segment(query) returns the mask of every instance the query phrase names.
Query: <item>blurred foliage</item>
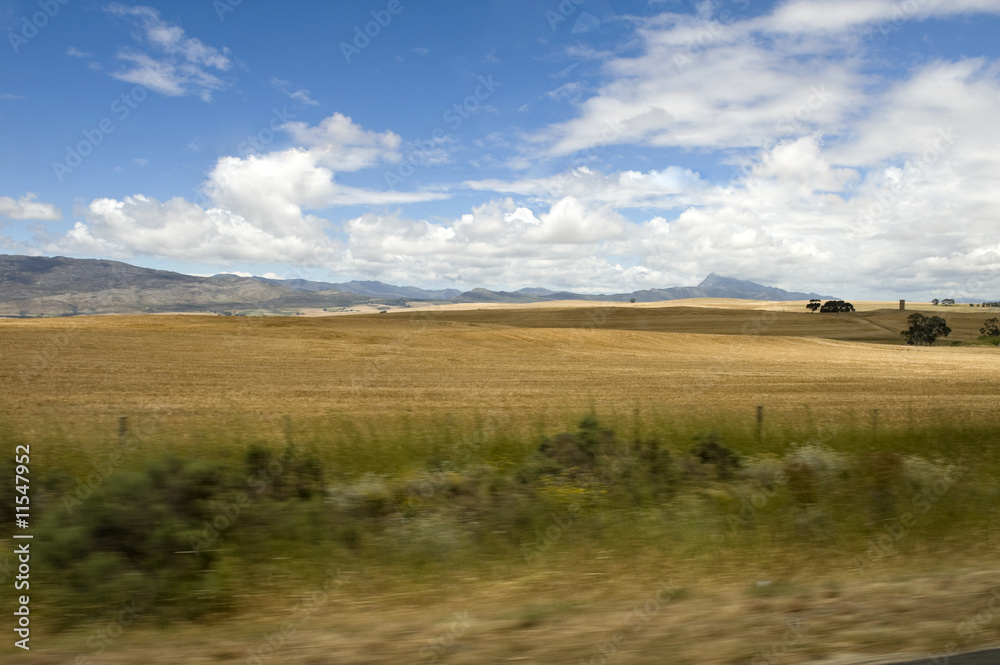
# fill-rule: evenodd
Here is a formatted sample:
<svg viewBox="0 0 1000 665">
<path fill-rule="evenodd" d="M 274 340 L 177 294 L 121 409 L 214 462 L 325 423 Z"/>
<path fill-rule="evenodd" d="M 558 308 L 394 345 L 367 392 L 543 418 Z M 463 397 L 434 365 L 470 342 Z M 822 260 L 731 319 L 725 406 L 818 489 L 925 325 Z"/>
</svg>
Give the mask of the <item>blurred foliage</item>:
<svg viewBox="0 0 1000 665">
<path fill-rule="evenodd" d="M 497 428 L 495 438 L 448 429 L 435 433 L 412 427 L 405 432 L 426 453 L 425 460 L 388 473 L 384 464 L 362 474 L 334 464 L 352 453 L 364 456 L 367 439 L 305 440 L 289 429 L 279 442 L 262 439 L 204 444 L 201 455 L 135 455 L 95 476 L 100 481 L 84 488 L 68 466 L 32 466 L 39 558 L 37 572 L 47 589 L 44 601 L 65 626 L 111 612 L 123 602 L 136 602 L 146 615 L 170 622 L 230 611 L 237 601 L 339 564 L 414 572 L 472 569 L 492 563 L 531 566 L 535 561 L 588 548 L 631 550 L 648 546 L 680 558 L 725 550 L 768 555 L 782 548 L 816 547 L 825 552 L 862 555 L 873 541 L 889 533 L 895 553 L 997 524 L 1000 435 L 989 422 L 887 429 L 809 426 L 795 433 L 778 429 L 734 428 L 639 420 L 607 427 L 592 412 L 564 432 L 539 432 L 532 440 L 515 445 L 510 433 Z"/>
<path fill-rule="evenodd" d="M 62 606 L 79 609 L 85 615 L 104 604 L 134 600 L 144 607 L 156 607 L 167 617 L 188 619 L 218 608 L 226 599 L 217 588 L 218 579 L 212 574 L 215 552 L 194 553 L 190 548 L 204 521 L 212 519 L 212 504 L 222 487 L 223 471 L 218 464 L 201 461 L 187 461 L 168 456 L 151 460 L 141 471 L 117 471 L 80 500 L 51 505 L 40 521 L 38 538 L 42 575 L 57 594 Z"/>
</svg>

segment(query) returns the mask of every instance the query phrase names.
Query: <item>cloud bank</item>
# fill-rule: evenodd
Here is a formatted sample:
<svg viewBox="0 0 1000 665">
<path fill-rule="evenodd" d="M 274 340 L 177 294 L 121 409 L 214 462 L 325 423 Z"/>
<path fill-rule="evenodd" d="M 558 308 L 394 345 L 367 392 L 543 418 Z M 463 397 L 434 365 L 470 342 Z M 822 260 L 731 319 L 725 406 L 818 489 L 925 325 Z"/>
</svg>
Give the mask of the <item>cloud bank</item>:
<svg viewBox="0 0 1000 665">
<path fill-rule="evenodd" d="M 635 41 L 627 52 L 587 54 L 600 62 L 600 81 L 564 83 L 544 97 L 568 110 L 566 118 L 526 131 L 494 132 L 477 143 L 472 164 L 502 164 L 490 151 L 508 151 L 506 177 L 470 179 L 407 192 L 346 185 L 342 176 L 399 164 L 413 138 L 367 128 L 338 112 L 313 125 L 297 121 L 281 125 L 291 147 L 262 154 L 219 157 L 202 185 L 204 201 L 158 200 L 142 195 L 92 200 L 73 229 L 49 245 L 51 250 L 151 256 L 210 264 L 285 263 L 321 266 L 335 274 L 425 285 L 512 288 L 528 285 L 620 291 L 695 282 L 713 271 L 794 288 L 872 296 L 907 294 L 995 295 L 1000 292 L 1000 234 L 996 231 L 1000 170 L 1000 62 L 986 58 L 920 59 L 888 75 L 875 66 L 878 39 L 900 24 L 1000 13 L 1000 2 L 982 0 L 900 3 L 879 0 L 799 1 L 781 3 L 769 15 L 740 17 L 738 9 L 715 13 L 707 3 L 697 16 L 669 12 L 633 21 Z M 162 94 L 210 96 L 224 84 L 214 75 L 231 67 L 228 54 L 189 37 L 149 8 L 110 5 L 108 11 L 132 22 L 150 53 L 119 52 L 128 67 L 114 75 L 127 81 L 148 75 Z M 415 203 L 473 198 L 466 211 L 436 217 L 408 212 Z M 706 155 L 719 167 L 707 173 L 684 164 L 684 154 Z M 313 103 L 308 92 L 276 78 L 271 83 L 305 104 Z M 13 218 L 32 203 L 0 198 L 0 211 Z M 626 165 L 629 150 L 642 151 L 644 168 Z M 451 153 L 434 163 L 452 164 Z"/>
</svg>

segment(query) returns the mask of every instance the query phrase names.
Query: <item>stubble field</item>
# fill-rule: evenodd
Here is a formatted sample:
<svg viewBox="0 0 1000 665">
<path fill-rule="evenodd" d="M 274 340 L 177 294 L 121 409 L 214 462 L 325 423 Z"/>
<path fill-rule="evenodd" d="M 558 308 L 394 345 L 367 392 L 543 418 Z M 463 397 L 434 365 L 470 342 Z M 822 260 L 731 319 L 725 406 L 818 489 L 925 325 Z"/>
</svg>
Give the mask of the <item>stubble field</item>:
<svg viewBox="0 0 1000 665">
<path fill-rule="evenodd" d="M 324 318 L 138 317 L 104 317 L 0 321 L 2 407 L 27 420 L 41 415 L 84 420 L 150 411 L 168 412 L 180 420 L 226 414 L 312 416 L 333 413 L 379 418 L 407 412 L 464 414 L 480 410 L 534 411 L 595 408 L 631 411 L 636 405 L 687 414 L 700 410 L 742 412 L 758 404 L 790 411 L 805 405 L 821 410 L 886 408 L 887 412 L 990 414 L 999 383 L 1000 359 L 992 347 L 951 347 L 954 341 L 973 339 L 985 313 L 956 311 L 948 320 L 955 332 L 933 347 L 905 347 L 898 342 L 907 312 L 885 310 L 846 316 L 707 308 L 594 308 L 423 312 Z"/>
</svg>

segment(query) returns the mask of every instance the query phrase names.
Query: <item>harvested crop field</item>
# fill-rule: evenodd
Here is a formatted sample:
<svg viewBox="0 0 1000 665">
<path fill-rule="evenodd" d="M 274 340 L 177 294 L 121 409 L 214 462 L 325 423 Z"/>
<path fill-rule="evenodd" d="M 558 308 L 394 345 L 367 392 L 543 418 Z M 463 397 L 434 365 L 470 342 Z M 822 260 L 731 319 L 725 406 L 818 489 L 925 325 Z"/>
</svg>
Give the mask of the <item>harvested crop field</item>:
<svg viewBox="0 0 1000 665">
<path fill-rule="evenodd" d="M 950 347 L 951 340 L 970 337 L 983 315 L 968 314 L 948 320 L 957 332 L 934 347 L 908 347 L 896 342 L 906 312 L 883 311 L 853 315 L 818 315 L 695 308 L 632 309 L 622 308 L 491 310 L 315 318 L 247 318 L 174 316 L 71 318 L 0 322 L 0 347 L 5 351 L 0 378 L 5 391 L 2 408 L 28 418 L 43 413 L 69 418 L 106 416 L 155 410 L 183 418 L 217 413 L 315 415 L 333 412 L 375 416 L 400 412 L 466 413 L 478 410 L 621 409 L 643 408 L 746 412 L 759 403 L 781 411 L 801 408 L 864 410 L 879 408 L 888 413 L 940 411 L 968 415 L 992 413 L 1000 382 L 1000 356 L 994 347 Z"/>
</svg>

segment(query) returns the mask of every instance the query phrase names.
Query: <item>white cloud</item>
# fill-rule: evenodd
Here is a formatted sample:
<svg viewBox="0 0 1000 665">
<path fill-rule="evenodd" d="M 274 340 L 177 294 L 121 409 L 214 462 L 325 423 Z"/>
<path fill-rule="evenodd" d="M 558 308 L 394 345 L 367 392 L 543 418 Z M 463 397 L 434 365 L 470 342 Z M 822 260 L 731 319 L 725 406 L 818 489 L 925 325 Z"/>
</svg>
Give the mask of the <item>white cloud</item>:
<svg viewBox="0 0 1000 665">
<path fill-rule="evenodd" d="M 566 83 L 555 89 L 546 92 L 544 96 L 557 101 L 568 99 L 571 100 L 577 100 L 588 87 L 587 83 L 583 81 L 575 81 Z"/>
<path fill-rule="evenodd" d="M 526 152 L 555 158 L 589 148 L 620 144 L 633 144 L 658 147 L 715 148 L 757 147 L 792 133 L 809 133 L 820 127 L 841 130 L 865 103 L 864 79 L 850 59 L 826 57 L 828 46 L 821 43 L 817 51 L 788 54 L 769 40 L 754 40 L 744 26 L 673 15 L 654 20 L 638 31 L 646 50 L 640 56 L 612 58 L 604 67 L 610 81 L 580 104 L 577 117 L 548 127 L 532 136 Z"/>
<path fill-rule="evenodd" d="M 52 221 L 60 220 L 62 216 L 61 211 L 52 204 L 39 202 L 35 193 L 27 193 L 17 199 L 5 196 L 0 198 L 0 216 L 18 220 L 29 220 Z"/>
<path fill-rule="evenodd" d="M 50 244 L 49 250 L 109 255 L 121 258 L 142 255 L 194 262 L 229 264 L 242 261 L 253 262 L 328 263 L 334 260 L 337 243 L 330 238 L 331 223 L 315 212 L 342 206 L 369 205 L 386 206 L 444 198 L 441 192 L 385 192 L 340 184 L 336 180 L 337 171 L 355 171 L 398 159 L 399 137 L 391 132 L 379 133 L 365 130 L 347 117 L 337 114 L 312 127 L 302 123 L 288 123 L 280 127 L 303 146 L 243 158 L 232 156 L 219 158 L 201 187 L 207 200 L 202 206 L 179 197 L 163 202 L 140 194 L 120 199 L 99 198 L 89 205 L 84 222 L 78 222 L 66 236 Z"/>
<path fill-rule="evenodd" d="M 283 130 L 289 133 L 295 143 L 307 149 L 319 162 L 335 166 L 337 171 L 354 171 L 373 166 L 383 161 L 398 162 L 401 137 L 390 131 L 380 133 L 364 129 L 352 121 L 352 119 L 338 112 L 322 121 L 317 126 L 311 127 L 302 122 L 290 122 L 281 126 Z"/>
<path fill-rule="evenodd" d="M 534 228 L 528 228 L 524 235 L 525 240 L 538 243 L 585 244 L 595 243 L 606 240 L 620 240 L 626 237 L 626 222 L 617 212 L 606 206 L 596 210 L 588 210 L 584 204 L 572 197 L 567 197 L 556 202 L 548 213 L 543 213 Z"/>
<path fill-rule="evenodd" d="M 78 222 L 67 235 L 46 247 L 50 251 L 70 251 L 125 258 L 137 255 L 155 256 L 193 263 L 228 264 L 239 262 L 267 262 L 279 257 L 286 262 L 313 263 L 328 260 L 335 250 L 335 243 L 316 229 L 268 227 L 262 227 L 226 209 L 217 207 L 206 209 L 178 197 L 162 202 L 140 195 L 120 199 L 95 199 L 88 207 L 84 222 Z"/>
<path fill-rule="evenodd" d="M 136 38 L 157 52 L 156 56 L 131 49 L 121 49 L 115 57 L 127 65 L 110 75 L 116 79 L 145 86 L 167 96 L 181 96 L 196 94 L 205 101 L 210 101 L 213 92 L 224 88 L 227 84 L 210 71 L 225 72 L 233 66 L 226 49 L 220 50 L 205 44 L 196 38 L 186 36 L 183 29 L 169 24 L 161 19 L 158 10 L 145 6 L 128 6 L 113 2 L 105 7 L 105 11 L 129 21 L 137 32 Z"/>
<path fill-rule="evenodd" d="M 585 167 L 578 167 L 553 176 L 506 181 L 496 179 L 465 182 L 466 186 L 474 190 L 491 191 L 522 195 L 538 201 L 552 201 L 569 196 L 593 204 L 608 204 L 618 208 L 656 208 L 667 209 L 694 204 L 703 204 L 717 198 L 713 193 L 714 189 L 695 172 L 676 166 L 670 166 L 660 170 L 647 172 L 629 171 L 607 174 Z"/>
<path fill-rule="evenodd" d="M 879 165 L 888 160 L 940 150 L 942 134 L 947 135 L 949 143 L 960 139 L 963 150 L 980 151 L 983 143 L 998 139 L 995 110 L 1000 98 L 1000 78 L 996 65 L 979 58 L 954 62 L 932 62 L 912 72 L 911 77 L 892 84 L 880 97 L 876 97 L 868 114 L 856 121 L 847 140 L 832 148 L 833 158 L 848 164 Z"/>
<path fill-rule="evenodd" d="M 633 281 L 646 271 L 642 268 L 622 266 L 604 255 L 624 240 L 626 222 L 608 208 L 590 208 L 568 197 L 537 213 L 508 199 L 494 199 L 450 222 L 441 223 L 370 213 L 344 223 L 348 239 L 343 261 L 335 267 L 340 271 L 399 282 L 430 284 L 490 285 L 494 288 L 517 288 L 531 284 L 581 288 L 582 283 L 609 287 Z"/>
<path fill-rule="evenodd" d="M 305 105 L 316 106 L 320 104 L 312 98 L 309 90 L 298 88 L 289 81 L 283 80 L 272 76 L 269 80 L 270 84 L 294 100 Z"/>
<path fill-rule="evenodd" d="M 933 17 L 945 17 L 981 13 L 1000 14 L 1000 5 L 994 0 L 793 0 L 780 6 L 769 16 L 758 21 L 770 31 L 800 34 L 844 32 L 862 26 L 871 26 L 876 29 L 887 30 L 900 23 L 911 20 L 922 20 Z"/>
<path fill-rule="evenodd" d="M 202 187 L 212 201 L 253 221 L 264 228 L 315 227 L 316 219 L 302 214 L 303 209 L 319 210 L 339 206 L 370 205 L 392 205 L 444 198 L 444 194 L 432 192 L 388 192 L 344 185 L 336 182 L 335 173 L 327 164 L 338 166 L 330 157 L 329 151 L 341 153 L 345 158 L 343 171 L 361 169 L 350 151 L 327 144 L 327 152 L 296 148 L 243 158 L 233 157 L 220 158 Z"/>
<path fill-rule="evenodd" d="M 846 133 L 867 110 L 869 97 L 885 84 L 873 75 L 857 27 L 866 26 L 874 30 L 887 21 L 893 26 L 906 21 L 980 13 L 1000 14 L 998 0 L 926 0 L 909 3 L 884 0 L 795 0 L 779 5 L 770 15 L 733 21 L 731 11 L 712 19 L 710 7 L 697 16 L 669 13 L 636 22 L 642 52 L 638 55 L 604 57 L 605 85 L 579 104 L 579 111 L 575 118 L 548 126 L 532 135 L 523 149 L 531 158 L 556 157 L 587 149 L 622 144 L 667 147 L 723 149 L 769 146 L 780 139 L 819 131 L 825 135 Z M 572 82 L 545 94 L 556 99 L 571 98 L 581 90 Z"/>
</svg>

